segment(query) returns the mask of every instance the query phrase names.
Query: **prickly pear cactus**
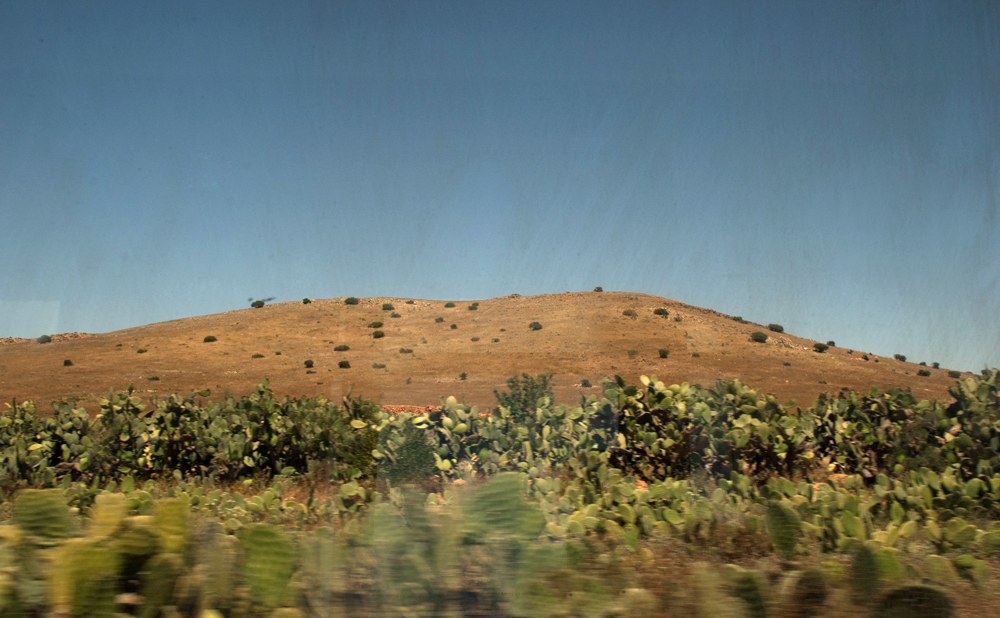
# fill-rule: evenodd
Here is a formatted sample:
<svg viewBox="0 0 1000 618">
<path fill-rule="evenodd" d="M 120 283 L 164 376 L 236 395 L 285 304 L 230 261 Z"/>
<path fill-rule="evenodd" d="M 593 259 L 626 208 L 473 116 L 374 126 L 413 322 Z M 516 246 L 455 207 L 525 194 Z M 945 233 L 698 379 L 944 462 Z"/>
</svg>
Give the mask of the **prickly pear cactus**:
<svg viewBox="0 0 1000 618">
<path fill-rule="evenodd" d="M 162 499 L 157 502 L 154 518 L 156 525 L 163 537 L 163 551 L 183 555 L 186 547 L 188 514 L 190 506 L 187 497 L 173 498 Z"/>
<path fill-rule="evenodd" d="M 144 570 L 145 574 L 142 591 L 145 600 L 139 618 L 155 618 L 164 606 L 172 604 L 176 582 L 183 568 L 183 560 L 179 555 L 170 553 L 161 553 L 150 559 Z"/>
<path fill-rule="evenodd" d="M 793 508 L 776 501 L 769 504 L 767 514 L 767 522 L 771 537 L 772 543 L 785 560 L 791 560 L 794 556 L 798 533 L 801 526 L 800 518 Z"/>
<path fill-rule="evenodd" d="M 276 528 L 266 524 L 251 524 L 240 531 L 245 556 L 244 571 L 246 579 L 254 595 L 268 608 L 280 607 L 285 597 L 285 593 L 295 569 L 295 546 Z"/>
<path fill-rule="evenodd" d="M 121 522 L 119 531 L 114 540 L 114 551 L 119 556 L 118 574 L 125 579 L 135 579 L 149 559 L 156 555 L 162 548 L 162 536 L 153 526 L 148 516 L 127 517 Z"/>
<path fill-rule="evenodd" d="M 853 555 L 850 573 L 850 582 L 853 601 L 860 605 L 868 604 L 876 595 L 881 587 L 882 581 L 882 575 L 878 553 L 878 549 L 868 544 L 859 544 Z"/>
<path fill-rule="evenodd" d="M 746 606 L 746 615 L 750 618 L 767 618 L 768 612 L 768 599 L 766 583 L 760 573 L 753 571 L 743 571 L 738 573 L 733 577 L 732 590 L 732 595 L 743 601 Z"/>
<path fill-rule="evenodd" d="M 873 618 L 951 618 L 954 614 L 953 603 L 948 594 L 937 588 L 924 585 L 909 585 L 892 590 L 883 599 L 873 614 Z"/>
<path fill-rule="evenodd" d="M 87 530 L 88 536 L 95 538 L 103 538 L 114 534 L 125 517 L 127 498 L 121 493 L 103 493 L 97 495 L 91 511 L 89 526 Z"/>
<path fill-rule="evenodd" d="M 790 573 L 780 589 L 780 604 L 782 611 L 782 615 L 788 618 L 812 618 L 821 614 L 829 593 L 828 589 L 827 578 L 821 570 L 810 570 Z"/>
<path fill-rule="evenodd" d="M 68 506 L 62 491 L 57 489 L 45 490 L 26 489 L 19 492 L 13 511 L 14 520 L 24 533 L 34 538 L 39 545 L 54 546 L 69 536 L 72 526 L 72 521 Z"/>
<path fill-rule="evenodd" d="M 58 550 L 50 581 L 53 606 L 60 611 L 72 611 L 73 616 L 97 616 L 110 618 L 114 613 L 114 598 L 117 592 L 116 557 L 109 543 L 101 539 L 86 538 L 68 539 Z"/>
</svg>

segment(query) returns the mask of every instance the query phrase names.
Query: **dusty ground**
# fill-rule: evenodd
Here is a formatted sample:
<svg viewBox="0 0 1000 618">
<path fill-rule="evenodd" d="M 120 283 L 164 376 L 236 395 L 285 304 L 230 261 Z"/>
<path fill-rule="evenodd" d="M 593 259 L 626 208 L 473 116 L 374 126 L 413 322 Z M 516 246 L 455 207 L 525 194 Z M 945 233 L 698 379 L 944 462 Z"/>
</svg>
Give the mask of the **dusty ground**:
<svg viewBox="0 0 1000 618">
<path fill-rule="evenodd" d="M 598 393 L 602 376 L 619 374 L 633 384 L 641 374 L 654 375 L 668 384 L 686 382 L 710 386 L 718 379 L 735 379 L 806 408 L 821 392 L 838 393 L 843 387 L 863 391 L 872 388 L 910 387 L 917 397 L 950 401 L 947 388 L 955 382 L 944 369 L 931 369 L 931 377 L 917 377 L 920 366 L 880 357 L 836 347 L 820 355 L 812 350 L 813 340 L 769 332 L 765 325 L 737 323 L 729 316 L 650 295 L 615 292 L 582 292 L 526 297 L 510 296 L 479 301 L 478 310 L 469 310 L 470 300 L 445 309 L 445 301 L 367 297 L 354 306 L 345 305 L 342 298 L 276 304 L 154 324 L 105 334 L 53 336 L 53 343 L 8 340 L 0 348 L 0 402 L 33 400 L 42 412 L 50 411 L 49 401 L 72 397 L 91 412 L 97 410 L 96 400 L 112 388 L 122 392 L 132 383 L 142 399 L 211 388 L 210 400 L 248 394 L 267 377 L 277 395 L 341 397 L 353 384 L 353 392 L 386 404 L 433 405 L 449 394 L 472 405 L 494 406 L 493 389 L 505 390 L 505 380 L 516 373 L 553 373 L 557 402 L 577 403 L 582 394 Z M 369 323 L 382 320 L 385 338 L 373 339 Z M 749 340 L 751 331 L 766 331 L 771 337 L 762 345 Z M 401 317 L 393 319 L 381 304 L 392 303 Z M 670 311 L 667 319 L 653 314 L 660 306 Z M 544 326 L 536 332 L 527 327 L 535 320 Z M 669 358 L 659 359 L 659 348 L 669 349 Z M 340 360 L 350 361 L 349 370 L 337 367 Z M 636 311 L 636 318 L 622 315 L 627 308 Z M 333 351 L 336 345 L 350 346 L 346 352 Z M 207 335 L 218 337 L 215 343 L 202 342 Z M 315 361 L 312 370 L 305 369 L 305 360 Z M 584 378 L 595 386 L 582 388 Z"/>
</svg>

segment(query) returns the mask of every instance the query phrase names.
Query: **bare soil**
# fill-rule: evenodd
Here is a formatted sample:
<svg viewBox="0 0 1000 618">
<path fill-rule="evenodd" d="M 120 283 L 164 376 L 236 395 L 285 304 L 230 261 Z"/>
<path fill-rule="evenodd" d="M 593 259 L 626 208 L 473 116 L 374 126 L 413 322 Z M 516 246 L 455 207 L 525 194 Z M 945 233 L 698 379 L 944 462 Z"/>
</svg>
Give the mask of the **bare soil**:
<svg viewBox="0 0 1000 618">
<path fill-rule="evenodd" d="M 731 316 L 650 295 L 619 292 L 583 292 L 524 297 L 515 295 L 479 301 L 477 310 L 468 310 L 473 301 L 455 301 L 455 308 L 444 308 L 446 301 L 393 298 L 368 298 L 347 306 L 342 298 L 289 302 L 164 322 L 108 333 L 54 335 L 52 343 L 7 339 L 0 347 L 0 402 L 33 400 L 41 413 L 50 412 L 49 401 L 71 399 L 93 413 L 108 389 L 123 391 L 134 384 L 135 394 L 146 400 L 208 387 L 211 401 L 251 394 L 266 377 L 276 395 L 341 397 L 350 391 L 388 405 L 434 406 L 450 394 L 471 405 L 495 406 L 494 389 L 503 391 L 511 375 L 552 373 L 556 402 L 575 405 L 584 395 L 599 394 L 602 376 L 618 374 L 634 384 L 640 375 L 656 376 L 668 384 L 686 382 L 710 386 L 717 380 L 736 380 L 807 408 L 822 391 L 834 395 L 845 388 L 861 391 L 907 387 L 919 398 L 950 401 L 948 371 L 882 357 L 832 346 L 825 354 L 813 350 L 814 340 L 769 332 L 765 325 L 735 322 Z M 764 344 L 751 342 L 750 333 L 763 330 L 770 336 Z M 373 339 L 373 321 L 381 321 L 384 338 Z M 383 303 L 392 303 L 399 319 L 382 310 Z M 653 315 L 656 308 L 667 309 L 669 317 Z M 530 322 L 542 323 L 542 330 L 529 330 Z M 666 360 L 659 357 L 660 348 L 670 350 Z M 919 369 L 929 369 L 930 377 L 917 376 Z M 335 352 L 337 345 L 349 345 L 349 351 Z M 338 368 L 339 361 L 349 361 L 350 369 Z M 217 341 L 203 342 L 211 334 Z"/>
</svg>

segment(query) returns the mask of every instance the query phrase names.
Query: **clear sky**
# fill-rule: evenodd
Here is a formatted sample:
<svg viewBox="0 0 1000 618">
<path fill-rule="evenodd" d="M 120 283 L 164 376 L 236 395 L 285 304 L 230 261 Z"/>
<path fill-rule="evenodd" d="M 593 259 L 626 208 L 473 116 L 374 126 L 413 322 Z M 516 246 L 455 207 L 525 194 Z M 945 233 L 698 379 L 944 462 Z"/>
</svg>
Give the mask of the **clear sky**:
<svg viewBox="0 0 1000 618">
<path fill-rule="evenodd" d="M 269 2 L 0 1 L 0 337 L 76 331 L 99 332 L 246 307 L 250 297 L 284 301 L 352 295 L 460 300 L 603 289 L 650 293 L 765 323 L 780 322 L 790 333 L 861 350 L 972 371 L 1000 365 L 1000 2 L 982 2 L 583 2 L 449 1 Z"/>
</svg>

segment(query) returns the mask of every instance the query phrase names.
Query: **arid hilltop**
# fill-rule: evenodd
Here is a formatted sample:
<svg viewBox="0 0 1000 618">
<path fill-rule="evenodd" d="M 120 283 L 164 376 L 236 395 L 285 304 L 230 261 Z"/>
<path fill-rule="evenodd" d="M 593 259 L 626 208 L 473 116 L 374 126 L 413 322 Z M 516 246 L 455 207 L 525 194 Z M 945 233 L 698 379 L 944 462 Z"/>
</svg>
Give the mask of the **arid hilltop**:
<svg viewBox="0 0 1000 618">
<path fill-rule="evenodd" d="M 812 340 L 770 331 L 764 325 L 737 322 L 730 316 L 650 295 L 618 292 L 583 292 L 524 297 L 514 295 L 478 301 L 456 302 L 393 298 L 363 298 L 355 305 L 346 305 L 343 298 L 289 302 L 176 320 L 95 335 L 53 336 L 51 343 L 23 340 L 0 345 L 0 402 L 33 400 L 42 412 L 49 411 L 49 401 L 70 398 L 92 412 L 109 388 L 121 391 L 134 384 L 135 394 L 144 399 L 205 388 L 212 390 L 209 400 L 248 394 L 266 377 L 278 395 L 341 397 L 353 385 L 353 392 L 386 404 L 432 405 L 448 394 L 479 406 L 495 405 L 494 389 L 504 390 L 506 379 L 515 374 L 552 373 L 557 403 L 578 403 L 582 394 L 599 393 L 602 376 L 616 374 L 634 383 L 640 374 L 655 375 L 668 384 L 686 382 L 709 386 L 719 379 L 735 379 L 806 408 L 822 392 L 910 387 L 918 398 L 949 400 L 947 388 L 955 382 L 946 368 L 934 369 L 896 360 L 837 347 L 818 354 Z M 749 336 L 756 330 L 770 335 L 765 343 L 754 343 Z M 918 376 L 919 370 L 930 370 L 930 377 Z M 542 329 L 528 328 L 535 321 Z M 664 308 L 666 316 L 653 313 Z"/>
</svg>

